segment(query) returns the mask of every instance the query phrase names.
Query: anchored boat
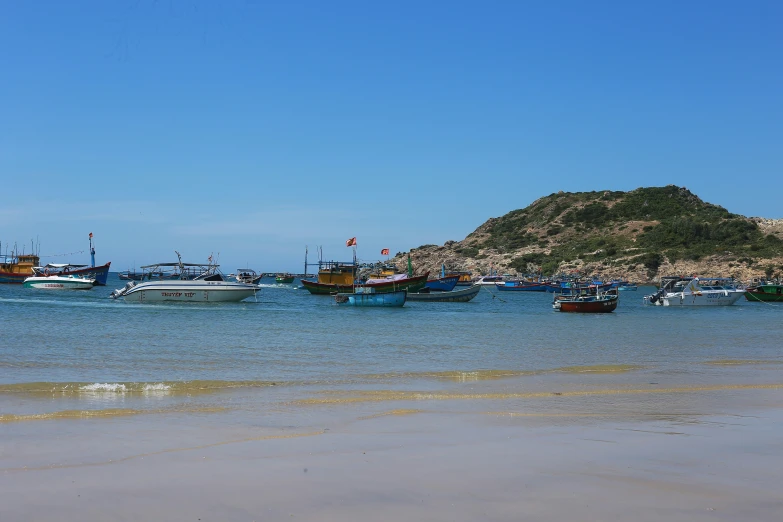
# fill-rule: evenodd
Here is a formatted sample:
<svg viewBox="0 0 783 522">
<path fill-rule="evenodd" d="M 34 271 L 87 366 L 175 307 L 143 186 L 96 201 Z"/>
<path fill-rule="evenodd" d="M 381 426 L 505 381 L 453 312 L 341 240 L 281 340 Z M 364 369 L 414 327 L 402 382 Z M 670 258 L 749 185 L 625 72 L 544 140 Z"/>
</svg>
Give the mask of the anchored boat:
<svg viewBox="0 0 783 522">
<path fill-rule="evenodd" d="M 39 254 L 21 254 L 13 252 L 9 255 L 0 255 L 0 283 L 13 283 L 22 284 L 28 278 L 36 275 L 35 268 L 39 268 L 40 258 Z M 71 275 L 95 280 L 95 285 L 102 286 L 106 285 L 111 262 L 95 267 L 95 251 L 92 241 L 92 232 L 89 236 L 91 261 L 91 265 L 63 263 L 52 263 L 45 266 L 50 276 L 57 275 L 67 276 Z"/>
<path fill-rule="evenodd" d="M 26 278 L 23 283 L 23 288 L 30 288 L 52 290 L 91 290 L 95 285 L 95 280 L 85 277 L 70 275 L 66 276 L 54 275 L 49 276 L 40 274 Z"/>
<path fill-rule="evenodd" d="M 288 273 L 279 273 L 281 274 L 276 274 L 275 278 L 275 282 L 279 284 L 290 284 L 294 282 L 295 278 L 295 276 Z"/>
<path fill-rule="evenodd" d="M 763 283 L 756 286 L 748 288 L 744 294 L 747 301 L 778 302 L 783 302 L 783 284 L 769 283 Z"/>
<path fill-rule="evenodd" d="M 142 267 L 143 270 L 165 271 L 174 267 L 178 268 L 180 273 L 184 273 L 188 270 L 200 269 L 200 274 L 192 279 L 166 280 L 154 280 L 137 283 L 131 280 L 124 288 L 113 291 L 110 296 L 115 299 L 122 297 L 125 301 L 136 302 L 164 302 L 168 301 L 181 302 L 238 302 L 255 295 L 260 287 L 247 283 L 228 281 L 219 269 L 219 265 L 211 263 L 211 258 L 209 264 L 183 263 L 177 251 L 180 261 L 176 263 L 162 263 Z"/>
<path fill-rule="evenodd" d="M 481 285 L 473 285 L 473 286 L 450 291 L 429 291 L 425 290 L 417 293 L 408 293 L 407 298 L 410 301 L 448 302 L 468 302 L 478 295 L 482 287 Z"/>
<path fill-rule="evenodd" d="M 616 308 L 619 301 L 619 295 L 616 289 L 603 292 L 593 292 L 589 289 L 581 289 L 570 295 L 556 295 L 553 301 L 553 308 L 558 311 L 563 312 L 590 313 L 606 313 L 613 312 Z"/>
<path fill-rule="evenodd" d="M 408 291 L 404 290 L 389 292 L 376 292 L 374 288 L 370 287 L 357 287 L 353 293 L 339 293 L 335 295 L 335 300 L 338 305 L 344 305 L 362 307 L 401 307 L 405 304 Z"/>
<path fill-rule="evenodd" d="M 732 278 L 715 278 L 681 277 L 661 277 L 661 289 L 656 293 L 644 297 L 644 303 L 649 304 L 667 306 L 726 306 L 735 304 L 745 293 L 744 289 L 738 288 Z"/>
</svg>

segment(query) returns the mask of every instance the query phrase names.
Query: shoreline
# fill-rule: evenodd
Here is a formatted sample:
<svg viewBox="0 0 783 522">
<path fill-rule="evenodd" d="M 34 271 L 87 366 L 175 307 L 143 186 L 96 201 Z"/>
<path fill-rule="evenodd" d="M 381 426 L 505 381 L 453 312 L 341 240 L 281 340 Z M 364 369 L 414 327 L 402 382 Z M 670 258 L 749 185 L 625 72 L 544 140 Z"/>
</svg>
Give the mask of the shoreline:
<svg viewBox="0 0 783 522">
<path fill-rule="evenodd" d="M 776 520 L 783 505 L 775 485 L 782 460 L 776 435 L 783 426 L 783 412 L 777 407 L 737 414 L 665 416 L 641 421 L 571 416 L 537 418 L 504 414 L 468 415 L 450 412 L 400 411 L 315 430 L 310 426 L 281 428 L 221 426 L 199 429 L 195 420 L 111 422 L 86 435 L 65 430 L 65 436 L 50 435 L 64 447 L 81 445 L 83 453 L 102 457 L 89 462 L 1 470 L 0 497 L 7 521 L 56 518 L 60 520 L 150 519 L 181 520 L 394 520 L 404 517 L 432 520 L 581 520 L 643 520 Z M 116 446 L 131 450 L 123 457 Z"/>
</svg>

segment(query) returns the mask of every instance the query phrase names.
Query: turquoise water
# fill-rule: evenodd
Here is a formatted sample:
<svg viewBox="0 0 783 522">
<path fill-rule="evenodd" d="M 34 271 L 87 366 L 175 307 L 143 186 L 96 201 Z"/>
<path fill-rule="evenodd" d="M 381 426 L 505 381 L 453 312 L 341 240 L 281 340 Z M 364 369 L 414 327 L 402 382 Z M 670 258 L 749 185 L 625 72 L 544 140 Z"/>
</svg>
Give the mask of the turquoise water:
<svg viewBox="0 0 783 522">
<path fill-rule="evenodd" d="M 0 346 L 0 414 L 21 416 L 68 410 L 189 406 L 209 408 L 231 397 L 230 407 L 253 408 L 331 392 L 393 390 L 458 391 L 468 382 L 495 391 L 514 381 L 527 390 L 552 388 L 585 389 L 593 386 L 656 382 L 689 385 L 778 382 L 783 366 L 783 306 L 741 301 L 736 306 L 680 309 L 644 306 L 641 298 L 653 288 L 621 293 L 619 308 L 612 314 L 582 315 L 553 312 L 550 294 L 501 292 L 485 288 L 471 303 L 407 303 L 403 309 L 361 309 L 338 307 L 329 296 L 314 296 L 292 285 L 265 284 L 254 301 L 219 304 L 131 304 L 106 298 L 111 290 L 124 284 L 112 273 L 108 286 L 86 291 L 61 292 L 27 289 L 14 285 L 0 285 L 0 312 L 3 342 Z"/>
</svg>

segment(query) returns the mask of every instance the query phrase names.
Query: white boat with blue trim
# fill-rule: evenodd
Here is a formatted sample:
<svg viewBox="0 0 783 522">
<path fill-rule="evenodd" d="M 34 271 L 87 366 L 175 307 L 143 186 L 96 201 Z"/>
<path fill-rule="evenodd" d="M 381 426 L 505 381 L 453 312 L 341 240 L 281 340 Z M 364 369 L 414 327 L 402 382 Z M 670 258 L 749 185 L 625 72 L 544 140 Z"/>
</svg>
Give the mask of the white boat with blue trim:
<svg viewBox="0 0 783 522">
<path fill-rule="evenodd" d="M 655 294 L 644 296 L 644 303 L 649 304 L 667 306 L 726 306 L 735 304 L 744 294 L 745 290 L 737 287 L 732 278 L 669 277 L 663 277 L 661 281 L 661 289 Z"/>
<path fill-rule="evenodd" d="M 93 288 L 96 283 L 95 279 L 80 276 L 70 275 L 45 275 L 36 273 L 36 275 L 26 278 L 23 283 L 23 288 L 29 288 L 51 290 L 89 290 Z"/>
<path fill-rule="evenodd" d="M 122 297 L 126 302 L 139 302 L 143 303 L 162 302 L 194 302 L 198 303 L 237 302 L 256 295 L 259 287 L 253 284 L 227 280 L 219 269 L 219 265 L 212 263 L 211 256 L 208 264 L 188 263 L 182 263 L 178 252 L 179 263 L 163 263 L 142 267 L 142 270 L 155 271 L 159 272 L 168 268 L 175 267 L 179 270 L 178 274 L 185 274 L 200 270 L 199 274 L 192 278 L 150 280 L 139 283 L 131 280 L 124 288 L 115 290 L 110 296 L 115 299 Z"/>
</svg>

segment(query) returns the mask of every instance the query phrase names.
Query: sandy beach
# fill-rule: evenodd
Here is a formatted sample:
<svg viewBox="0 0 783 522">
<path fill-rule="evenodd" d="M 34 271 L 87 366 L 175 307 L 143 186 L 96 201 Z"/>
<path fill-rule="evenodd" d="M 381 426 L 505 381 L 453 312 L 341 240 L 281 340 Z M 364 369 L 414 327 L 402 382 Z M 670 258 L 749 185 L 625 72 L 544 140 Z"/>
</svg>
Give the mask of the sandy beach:
<svg viewBox="0 0 783 522">
<path fill-rule="evenodd" d="M 733 386 L 649 394 L 618 392 L 606 403 L 585 396 L 426 400 L 361 401 L 314 407 L 300 401 L 272 417 L 244 412 L 186 413 L 4 423 L 0 479 L 0 499 L 4 521 L 54 520 L 421 520 L 444 521 L 499 520 L 778 520 L 783 504 L 778 485 L 783 455 L 780 433 L 783 423 L 783 388 L 776 385 Z"/>
</svg>

